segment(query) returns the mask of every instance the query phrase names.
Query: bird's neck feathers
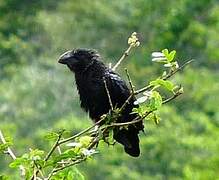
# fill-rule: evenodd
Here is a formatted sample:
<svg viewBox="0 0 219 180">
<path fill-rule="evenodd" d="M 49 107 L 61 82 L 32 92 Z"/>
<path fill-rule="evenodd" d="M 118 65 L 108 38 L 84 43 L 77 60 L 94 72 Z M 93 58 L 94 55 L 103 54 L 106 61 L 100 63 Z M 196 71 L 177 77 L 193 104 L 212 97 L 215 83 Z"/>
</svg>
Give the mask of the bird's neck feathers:
<svg viewBox="0 0 219 180">
<path fill-rule="evenodd" d="M 81 75 L 85 73 L 92 65 L 93 67 L 94 61 L 95 60 L 91 60 L 87 62 L 83 62 L 79 63 L 76 67 L 69 68 L 76 74 L 74 75 Z"/>
<path fill-rule="evenodd" d="M 95 59 L 84 68 L 83 67 L 83 71 L 73 73 L 75 74 L 75 79 L 79 95 L 80 95 L 81 106 L 85 111 L 89 111 L 90 107 L 91 109 L 90 103 L 93 102 L 92 97 L 96 92 L 96 88 L 95 90 L 97 84 L 102 81 L 102 80 L 105 75 L 105 70 L 108 68 L 100 61 Z M 90 94 L 91 96 L 88 95 Z"/>
<path fill-rule="evenodd" d="M 106 67 L 103 63 L 104 62 L 100 61 L 99 57 L 95 57 L 93 58 L 89 61 L 85 63 L 81 63 L 80 66 L 79 66 L 75 69 L 74 69 L 73 73 L 74 71 L 76 79 L 77 81 L 77 77 L 81 77 L 85 78 L 89 76 L 89 78 L 92 76 L 100 76 L 98 77 L 104 76 L 104 74 Z"/>
</svg>

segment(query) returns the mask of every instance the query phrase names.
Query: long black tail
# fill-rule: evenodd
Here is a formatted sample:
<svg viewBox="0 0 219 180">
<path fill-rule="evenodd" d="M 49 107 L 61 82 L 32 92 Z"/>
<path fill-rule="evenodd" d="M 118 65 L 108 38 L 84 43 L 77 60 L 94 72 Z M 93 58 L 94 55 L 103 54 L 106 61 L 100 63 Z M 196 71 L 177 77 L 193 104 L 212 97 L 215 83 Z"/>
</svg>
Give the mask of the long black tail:
<svg viewBox="0 0 219 180">
<path fill-rule="evenodd" d="M 126 153 L 128 153 L 130 156 L 137 157 L 140 155 L 139 140 L 138 136 L 139 130 L 138 130 L 133 126 L 129 126 L 128 129 L 121 129 L 123 130 L 115 129 L 114 132 L 114 138 L 115 140 L 123 145 Z"/>
</svg>

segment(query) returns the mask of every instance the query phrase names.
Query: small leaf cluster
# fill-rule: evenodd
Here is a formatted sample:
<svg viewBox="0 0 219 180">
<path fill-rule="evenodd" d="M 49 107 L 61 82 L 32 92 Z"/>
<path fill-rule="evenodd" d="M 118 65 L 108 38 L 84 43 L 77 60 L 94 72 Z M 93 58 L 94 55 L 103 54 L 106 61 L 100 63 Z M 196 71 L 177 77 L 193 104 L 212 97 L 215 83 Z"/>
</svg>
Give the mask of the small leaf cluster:
<svg viewBox="0 0 219 180">
<path fill-rule="evenodd" d="M 63 151 L 58 153 L 54 152 L 58 145 L 60 141 L 57 141 L 56 146 L 49 151 L 53 150 L 51 154 L 50 153 L 46 154 L 45 151 L 37 149 L 30 149 L 28 153 L 23 154 L 21 157 L 17 157 L 12 163 L 10 163 L 9 167 L 14 168 L 20 168 L 21 165 L 25 170 L 25 179 L 31 179 L 35 175 L 40 174 L 44 180 L 45 176 L 51 177 L 54 179 L 58 179 L 59 176 L 65 177 L 68 179 L 75 175 L 76 170 L 74 168 L 75 172 L 69 169 L 68 166 L 70 167 L 78 163 L 85 160 L 98 151 L 89 147 L 92 142 L 94 138 L 87 135 L 75 138 L 75 141 L 68 144 L 64 147 L 62 147 Z M 45 136 L 47 140 L 53 140 L 59 138 L 63 135 L 64 130 L 57 132 L 53 132 L 49 133 Z M 82 176 L 78 171 L 77 173 L 83 180 Z"/>
<path fill-rule="evenodd" d="M 173 50 L 169 52 L 169 50 L 167 49 L 165 49 L 160 52 L 153 52 L 152 55 L 152 61 L 157 62 L 164 63 L 164 67 L 171 68 L 171 70 L 175 70 L 175 69 L 179 68 L 178 62 L 176 61 L 175 60 L 176 51 L 174 50 Z"/>
<path fill-rule="evenodd" d="M 142 96 L 135 101 L 134 104 L 139 105 L 139 108 L 134 108 L 133 112 L 138 113 L 141 118 L 145 118 L 145 114 L 147 114 L 147 119 L 152 119 L 157 125 L 160 119 L 157 114 L 157 112 L 161 107 L 165 100 L 166 99 L 162 97 L 161 92 L 161 88 L 175 96 L 183 93 L 183 88 L 179 85 L 175 85 L 174 83 L 167 79 L 171 74 L 179 68 L 178 64 L 175 60 L 176 51 L 174 50 L 169 52 L 169 49 L 165 49 L 160 52 L 153 52 L 152 55 L 152 61 L 155 62 L 159 62 L 164 63 L 164 66 L 168 68 L 168 72 L 164 71 L 161 77 L 160 77 L 155 80 L 150 81 L 148 86 L 147 91 L 143 92 L 143 96 Z"/>
<path fill-rule="evenodd" d="M 135 33 L 134 31 L 128 39 L 128 45 L 130 45 L 132 47 L 137 47 L 141 44 L 140 43 L 138 39 L 136 31 Z"/>
<path fill-rule="evenodd" d="M 5 143 L 1 143 L 0 146 L 0 153 L 4 153 L 8 150 L 6 149 L 13 144 L 11 138 L 8 137 L 6 138 L 5 139 L 6 142 Z"/>
<path fill-rule="evenodd" d="M 10 163 L 9 167 L 14 168 L 20 168 L 18 167 L 23 166 L 25 169 L 25 177 L 26 179 L 30 179 L 31 176 L 36 169 L 44 166 L 44 163 L 43 156 L 45 152 L 41 150 L 36 149 L 32 150 L 31 148 L 29 153 L 26 153 L 22 155 L 23 156 L 17 158 L 11 163 Z"/>
</svg>

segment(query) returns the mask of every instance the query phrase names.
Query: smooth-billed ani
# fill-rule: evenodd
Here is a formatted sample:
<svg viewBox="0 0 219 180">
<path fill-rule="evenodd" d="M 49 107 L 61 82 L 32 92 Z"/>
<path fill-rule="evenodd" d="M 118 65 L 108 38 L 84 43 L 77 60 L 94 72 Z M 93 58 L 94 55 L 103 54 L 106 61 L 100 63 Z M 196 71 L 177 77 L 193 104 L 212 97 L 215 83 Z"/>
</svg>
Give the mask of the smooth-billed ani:
<svg viewBox="0 0 219 180">
<path fill-rule="evenodd" d="M 107 96 L 106 85 L 109 92 L 113 107 L 120 108 L 125 102 L 130 95 L 130 91 L 126 84 L 117 73 L 113 72 L 111 69 L 106 67 L 103 63 L 99 54 L 95 50 L 85 49 L 74 49 L 74 50 L 65 52 L 59 59 L 59 63 L 67 65 L 70 70 L 75 73 L 75 78 L 78 91 L 80 96 L 81 106 L 85 111 L 89 113 L 90 118 L 95 122 L 99 121 L 102 115 L 108 113 L 111 108 L 108 95 Z M 114 128 L 114 133 L 113 138 L 124 146 L 125 152 L 134 157 L 138 157 L 140 153 L 139 142 L 138 134 L 140 130 L 143 130 L 143 123 L 139 122 L 134 125 L 129 125 L 128 128 L 119 129 L 119 127 Z M 136 114 L 131 113 L 133 108 L 138 106 L 133 104 L 135 100 L 134 96 L 125 107 L 120 116 L 116 122 L 127 122 L 131 121 L 136 118 Z"/>
</svg>

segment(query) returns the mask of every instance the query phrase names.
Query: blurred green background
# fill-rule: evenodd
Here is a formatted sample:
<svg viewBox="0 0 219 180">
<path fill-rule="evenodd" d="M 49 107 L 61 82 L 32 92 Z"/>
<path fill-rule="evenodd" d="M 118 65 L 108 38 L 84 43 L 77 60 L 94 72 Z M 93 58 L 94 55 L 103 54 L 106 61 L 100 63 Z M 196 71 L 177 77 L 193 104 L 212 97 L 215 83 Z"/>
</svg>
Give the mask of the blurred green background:
<svg viewBox="0 0 219 180">
<path fill-rule="evenodd" d="M 132 158 L 125 154 L 122 147 L 118 144 L 112 148 L 102 144 L 99 148 L 100 153 L 95 158 L 77 166 L 81 173 L 89 180 L 120 180 L 151 179 L 155 180 L 184 179 L 219 179 L 219 110 L 218 106 L 219 97 L 219 0 L 167 0 L 122 0 L 118 1 L 98 0 L 61 0 L 57 1 L 47 0 L 0 0 L 0 128 L 7 136 L 11 136 L 15 142 L 13 148 L 17 155 L 21 155 L 30 148 L 48 149 L 48 145 L 43 137 L 46 132 L 63 128 L 67 129 L 74 133 L 78 132 L 92 123 L 87 116 L 79 107 L 79 101 L 72 74 L 63 66 L 57 63 L 58 56 L 65 51 L 77 47 L 85 47 L 97 49 L 104 58 L 105 63 L 115 63 L 127 47 L 127 38 L 134 31 L 138 32 L 141 44 L 119 68 L 119 72 L 125 77 L 123 68 L 127 67 L 136 86 L 140 88 L 146 83 L 159 75 L 162 69 L 158 65 L 151 62 L 151 52 L 161 50 L 165 48 L 176 49 L 179 64 L 186 60 L 193 58 L 197 61 L 175 77 L 175 82 L 181 82 L 184 87 L 185 93 L 178 99 L 163 107 L 161 114 L 162 119 L 158 127 L 152 122 L 145 122 L 145 135 L 141 133 L 141 158 Z M 11 179 L 17 179 L 18 172 L 8 167 L 10 157 L 0 155 L 0 174 L 10 175 Z"/>
</svg>

